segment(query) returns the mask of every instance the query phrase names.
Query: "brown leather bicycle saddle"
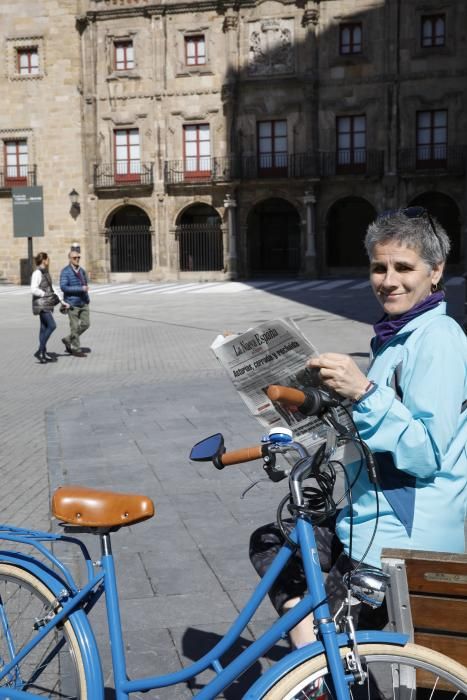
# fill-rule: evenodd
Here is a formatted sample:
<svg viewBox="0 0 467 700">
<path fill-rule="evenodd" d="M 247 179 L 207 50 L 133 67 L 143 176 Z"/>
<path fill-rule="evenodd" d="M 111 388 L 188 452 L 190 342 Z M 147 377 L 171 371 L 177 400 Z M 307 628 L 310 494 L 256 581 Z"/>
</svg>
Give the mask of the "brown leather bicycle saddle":
<svg viewBox="0 0 467 700">
<path fill-rule="evenodd" d="M 96 490 L 80 486 L 64 486 L 57 489 L 53 494 L 51 507 L 52 513 L 58 520 L 74 526 L 104 528 L 125 527 L 148 519 L 154 516 L 154 505 L 151 499 L 143 495 L 120 493 Z"/>
</svg>

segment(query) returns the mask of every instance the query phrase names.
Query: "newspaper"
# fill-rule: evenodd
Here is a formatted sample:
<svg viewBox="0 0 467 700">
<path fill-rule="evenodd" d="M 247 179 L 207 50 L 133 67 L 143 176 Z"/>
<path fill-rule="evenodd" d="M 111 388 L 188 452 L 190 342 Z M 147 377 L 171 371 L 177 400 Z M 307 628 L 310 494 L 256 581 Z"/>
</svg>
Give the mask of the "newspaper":
<svg viewBox="0 0 467 700">
<path fill-rule="evenodd" d="M 318 370 L 306 367 L 306 361 L 310 358 L 318 355 L 318 351 L 303 334 L 292 319 L 277 319 L 259 325 L 241 334 L 217 337 L 210 347 L 226 371 L 238 392 L 250 411 L 264 427 L 269 429 L 285 425 L 293 431 L 294 439 L 300 442 L 310 453 L 314 452 L 327 437 L 328 427 L 322 420 L 314 416 L 306 416 L 269 399 L 266 392 L 269 385 L 278 384 L 304 390 L 311 387 L 315 388 L 320 386 Z M 346 411 L 339 407 L 338 412 L 339 422 L 347 428 L 351 427 Z M 335 459 L 342 459 L 344 453 L 340 450 Z"/>
</svg>

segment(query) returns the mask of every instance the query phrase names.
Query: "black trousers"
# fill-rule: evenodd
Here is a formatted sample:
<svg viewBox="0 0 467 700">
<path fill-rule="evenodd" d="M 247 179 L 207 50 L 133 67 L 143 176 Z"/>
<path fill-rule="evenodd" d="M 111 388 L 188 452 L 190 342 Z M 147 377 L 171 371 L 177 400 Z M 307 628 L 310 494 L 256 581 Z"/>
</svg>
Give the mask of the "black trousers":
<svg viewBox="0 0 467 700">
<path fill-rule="evenodd" d="M 347 590 L 343 580 L 345 573 L 354 568 L 357 563 L 346 555 L 342 544 L 335 533 L 336 516 L 314 527 L 315 535 L 321 568 L 326 573 L 325 586 L 329 606 L 333 617 L 345 599 Z M 284 613 L 283 604 L 292 598 L 301 597 L 307 592 L 307 586 L 301 556 L 297 550 L 291 557 L 271 588 L 269 595 L 272 603 L 279 614 Z M 254 531 L 250 539 L 250 558 L 256 570 L 261 577 L 265 574 L 276 555 L 284 543 L 284 539 L 276 523 L 270 523 Z M 354 623 L 362 629 L 381 629 L 387 622 L 386 606 L 375 610 L 365 604 L 359 604 L 352 607 Z M 287 534 L 293 529 L 295 521 L 285 520 L 284 525 Z"/>
</svg>

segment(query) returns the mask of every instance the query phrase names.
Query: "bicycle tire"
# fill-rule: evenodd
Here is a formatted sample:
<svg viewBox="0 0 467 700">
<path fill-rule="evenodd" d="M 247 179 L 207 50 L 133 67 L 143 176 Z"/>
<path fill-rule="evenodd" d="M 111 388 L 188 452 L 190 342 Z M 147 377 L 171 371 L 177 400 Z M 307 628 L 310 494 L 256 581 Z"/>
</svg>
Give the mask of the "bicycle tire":
<svg viewBox="0 0 467 700">
<path fill-rule="evenodd" d="M 63 624 L 57 626 L 8 673 L 0 682 L 0 688 L 10 687 L 36 695 L 63 700 L 87 700 L 87 690 L 85 668 L 78 640 L 70 621 L 66 620 Z M 9 646 L 13 645 L 16 655 L 34 635 L 36 630 L 37 620 L 43 620 L 52 609 L 59 609 L 55 594 L 37 577 L 25 569 L 12 564 L 0 563 L 0 668 L 12 659 Z"/>
<path fill-rule="evenodd" d="M 455 698 L 459 700 L 467 698 L 467 669 L 455 661 L 431 649 L 412 644 L 401 647 L 385 644 L 367 644 L 358 646 L 363 668 L 369 671 L 367 682 L 362 686 L 355 684 L 350 688 L 351 698 L 380 698 L 396 700 L 421 698 L 426 696 L 432 700 Z M 301 664 L 284 676 L 262 696 L 261 700 L 307 700 L 320 697 L 332 700 L 334 694 L 327 679 L 328 673 L 325 656 L 322 654 Z M 416 688 L 405 685 L 394 686 L 394 680 L 401 675 L 402 668 L 406 671 L 405 678 L 416 678 Z M 341 651 L 342 658 L 350 650 L 344 647 Z"/>
</svg>

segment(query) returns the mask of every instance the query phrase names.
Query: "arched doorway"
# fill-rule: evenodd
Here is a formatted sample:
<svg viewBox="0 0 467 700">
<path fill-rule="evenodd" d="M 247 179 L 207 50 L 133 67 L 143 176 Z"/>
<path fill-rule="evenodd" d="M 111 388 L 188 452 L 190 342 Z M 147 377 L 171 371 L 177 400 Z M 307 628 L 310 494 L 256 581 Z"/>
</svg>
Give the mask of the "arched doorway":
<svg viewBox="0 0 467 700">
<path fill-rule="evenodd" d="M 431 216 L 435 217 L 441 224 L 448 234 L 451 242 L 451 251 L 448 258 L 448 264 L 459 264 L 461 261 L 461 237 L 460 214 L 459 210 L 455 201 L 445 194 L 437 192 L 427 192 L 419 195 L 410 202 L 410 206 L 421 206 L 427 209 Z"/>
<path fill-rule="evenodd" d="M 110 217 L 106 229 L 110 243 L 110 264 L 111 272 L 147 272 L 152 270 L 153 264 L 151 232 L 151 226 L 149 218 L 143 210 L 133 205 L 126 205 L 121 208 Z"/>
<path fill-rule="evenodd" d="M 297 273 L 300 268 L 300 219 L 297 211 L 288 201 L 278 198 L 272 198 L 259 203 L 253 208 L 248 217 L 248 238 L 249 266 L 252 273 Z"/>
<path fill-rule="evenodd" d="M 179 261 L 180 271 L 218 271 L 224 268 L 223 252 L 223 245 L 221 223 L 221 219 L 217 211 L 212 207 L 206 204 L 196 204 L 189 207 L 182 215 L 177 226 L 177 234 L 179 242 Z"/>
<path fill-rule="evenodd" d="M 335 202 L 328 211 L 326 226 L 326 263 L 328 267 L 367 267 L 368 261 L 364 247 L 364 240 L 368 226 L 376 217 L 376 212 L 373 206 L 364 199 L 359 197 L 346 197 Z"/>
</svg>

